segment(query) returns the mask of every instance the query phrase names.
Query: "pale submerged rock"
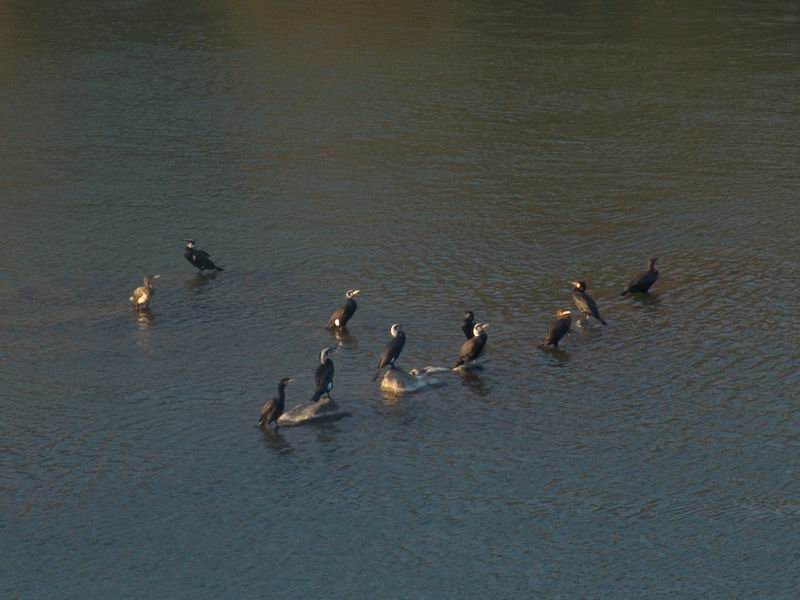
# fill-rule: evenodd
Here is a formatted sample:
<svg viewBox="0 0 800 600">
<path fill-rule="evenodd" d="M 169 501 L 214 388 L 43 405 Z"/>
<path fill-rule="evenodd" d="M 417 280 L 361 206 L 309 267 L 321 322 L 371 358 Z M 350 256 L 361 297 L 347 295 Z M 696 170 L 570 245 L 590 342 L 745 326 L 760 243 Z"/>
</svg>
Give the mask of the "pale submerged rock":
<svg viewBox="0 0 800 600">
<path fill-rule="evenodd" d="M 328 420 L 335 420 L 349 415 L 350 413 L 341 409 L 337 403 L 328 397 L 326 397 L 317 402 L 309 402 L 300 404 L 282 414 L 278 420 L 278 425 L 287 427 Z"/>
<path fill-rule="evenodd" d="M 433 375 L 436 373 L 445 372 L 448 370 L 432 367 L 426 367 L 420 370 L 414 369 L 408 372 L 406 372 L 398 368 L 387 370 L 382 379 L 380 387 L 382 391 L 393 393 L 410 393 L 422 390 L 427 387 L 441 385 L 445 383 Z"/>
</svg>

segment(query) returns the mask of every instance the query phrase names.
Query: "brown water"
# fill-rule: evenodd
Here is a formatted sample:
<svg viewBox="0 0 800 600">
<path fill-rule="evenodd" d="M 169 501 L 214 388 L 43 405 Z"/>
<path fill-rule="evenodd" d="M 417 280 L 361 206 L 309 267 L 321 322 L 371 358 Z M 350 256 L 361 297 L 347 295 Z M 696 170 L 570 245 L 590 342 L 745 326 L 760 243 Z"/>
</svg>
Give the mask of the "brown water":
<svg viewBox="0 0 800 600">
<path fill-rule="evenodd" d="M 800 9 L 796 2 L 467 3 L 91 2 L 8 2 L 0 5 L 0 212 L 4 258 L 0 273 L 0 457 L 0 591 L 3 598 L 227 598 L 796 597 L 800 505 L 797 259 L 800 135 Z M 354 417 L 331 424 L 264 434 L 253 425 L 280 377 L 296 376 L 288 404 L 307 399 L 319 349 L 336 341 L 322 326 L 350 287 L 363 289 L 363 300 L 336 360 L 336 398 Z M 369 379 L 392 322 L 403 322 L 409 339 L 399 364 L 407 368 L 454 363 L 461 340 L 459 315 L 467 307 L 491 325 L 484 372 L 416 396 L 384 398 Z M 574 331 L 557 355 L 535 350 L 556 308 L 570 306 L 568 280 L 585 278 L 610 326 Z M 227 270 L 214 279 L 198 280 L 180 253 L 183 238 L 192 236 Z M 136 321 L 126 300 L 147 272 L 161 273 L 151 321 Z M 651 256 L 660 256 L 661 279 L 648 300 L 617 296 Z"/>
</svg>

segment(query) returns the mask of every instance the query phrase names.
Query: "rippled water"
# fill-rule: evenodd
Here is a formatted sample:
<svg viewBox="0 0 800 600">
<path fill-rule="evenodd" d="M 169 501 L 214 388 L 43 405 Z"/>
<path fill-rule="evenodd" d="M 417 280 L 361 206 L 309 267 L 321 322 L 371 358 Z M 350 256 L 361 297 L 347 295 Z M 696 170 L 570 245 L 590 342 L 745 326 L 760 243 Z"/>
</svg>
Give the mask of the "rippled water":
<svg viewBox="0 0 800 600">
<path fill-rule="evenodd" d="M 3 598 L 150 598 L 737 597 L 794 598 L 800 585 L 796 559 L 800 511 L 797 249 L 800 136 L 800 10 L 794 2 L 454 3 L 104 2 L 10 2 L 0 7 L 0 190 L 4 258 L 0 273 L 1 590 Z M 322 327 L 349 287 L 365 290 L 343 350 L 337 354 L 336 397 L 354 416 L 334 423 L 265 434 L 255 427 L 258 411 L 281 377 L 296 376 L 287 404 L 307 399 L 319 349 L 337 340 Z M 392 322 L 403 322 L 408 336 L 402 366 L 449 365 L 458 355 L 461 311 L 468 308 L 490 324 L 486 370 L 429 392 L 397 399 L 383 396 L 369 379 Z M 575 331 L 556 355 L 535 350 L 556 308 L 570 306 L 568 280 L 586 278 L 610 326 Z M 619 292 L 651 256 L 659 256 L 662 278 L 648 300 L 619 298 Z M 190 235 L 227 270 L 214 279 L 198 279 L 181 256 L 181 241 Z M 125 299 L 148 271 L 161 273 L 151 320 L 136 321 Z"/>
</svg>

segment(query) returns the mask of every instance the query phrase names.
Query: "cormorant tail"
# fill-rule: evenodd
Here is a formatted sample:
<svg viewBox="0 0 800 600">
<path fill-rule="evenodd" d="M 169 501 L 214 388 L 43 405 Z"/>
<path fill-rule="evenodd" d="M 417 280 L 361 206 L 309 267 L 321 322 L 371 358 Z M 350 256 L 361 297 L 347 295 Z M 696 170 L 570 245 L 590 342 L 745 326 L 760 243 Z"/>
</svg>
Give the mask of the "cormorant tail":
<svg viewBox="0 0 800 600">
<path fill-rule="evenodd" d="M 619 295 L 621 296 L 625 296 L 629 294 L 630 293 L 630 289 L 626 289 Z"/>
<path fill-rule="evenodd" d="M 375 374 L 372 379 L 373 382 L 376 381 L 380 373 L 380 368 L 376 370 Z"/>
<path fill-rule="evenodd" d="M 311 397 L 310 402 L 318 402 L 324 392 L 315 392 L 313 396 Z"/>
<path fill-rule="evenodd" d="M 220 267 L 215 265 L 215 270 L 220 271 L 224 271 L 224 269 Z"/>
<path fill-rule="evenodd" d="M 601 318 L 599 316 L 598 319 L 601 323 L 603 326 L 607 326 L 607 322 Z"/>
</svg>

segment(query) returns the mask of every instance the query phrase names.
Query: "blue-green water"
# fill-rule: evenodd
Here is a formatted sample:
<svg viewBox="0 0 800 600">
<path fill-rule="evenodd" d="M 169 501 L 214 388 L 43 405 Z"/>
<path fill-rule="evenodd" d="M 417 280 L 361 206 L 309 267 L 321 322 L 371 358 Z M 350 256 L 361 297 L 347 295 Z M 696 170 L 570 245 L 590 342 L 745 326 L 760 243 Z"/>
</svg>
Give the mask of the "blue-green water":
<svg viewBox="0 0 800 600">
<path fill-rule="evenodd" d="M 794 598 L 800 585 L 797 563 L 800 507 L 797 249 L 800 137 L 800 8 L 793 2 L 519 3 L 420 3 L 131 2 L 11 2 L 0 5 L 0 227 L 4 257 L 0 269 L 0 551 L 0 595 L 4 598 Z M 295 376 L 288 405 L 308 399 L 319 349 L 337 341 L 322 325 L 353 286 L 364 294 L 336 363 L 336 399 L 354 415 L 336 423 L 265 434 L 255 427 L 258 411 L 282 377 Z M 451 365 L 458 354 L 461 312 L 469 308 L 490 324 L 486 369 L 476 378 L 449 377 L 443 388 L 397 399 L 383 396 L 369 379 L 392 322 L 403 323 L 409 339 L 399 365 Z M 568 280 L 586 279 L 610 326 L 573 332 L 557 356 L 535 350 L 556 308 L 570 307 Z M 650 256 L 660 256 L 661 279 L 647 302 L 617 296 Z M 198 280 L 180 252 L 185 237 L 193 237 L 227 270 L 212 280 Z M 126 300 L 145 273 L 161 273 L 151 320 L 136 320 Z"/>
</svg>

